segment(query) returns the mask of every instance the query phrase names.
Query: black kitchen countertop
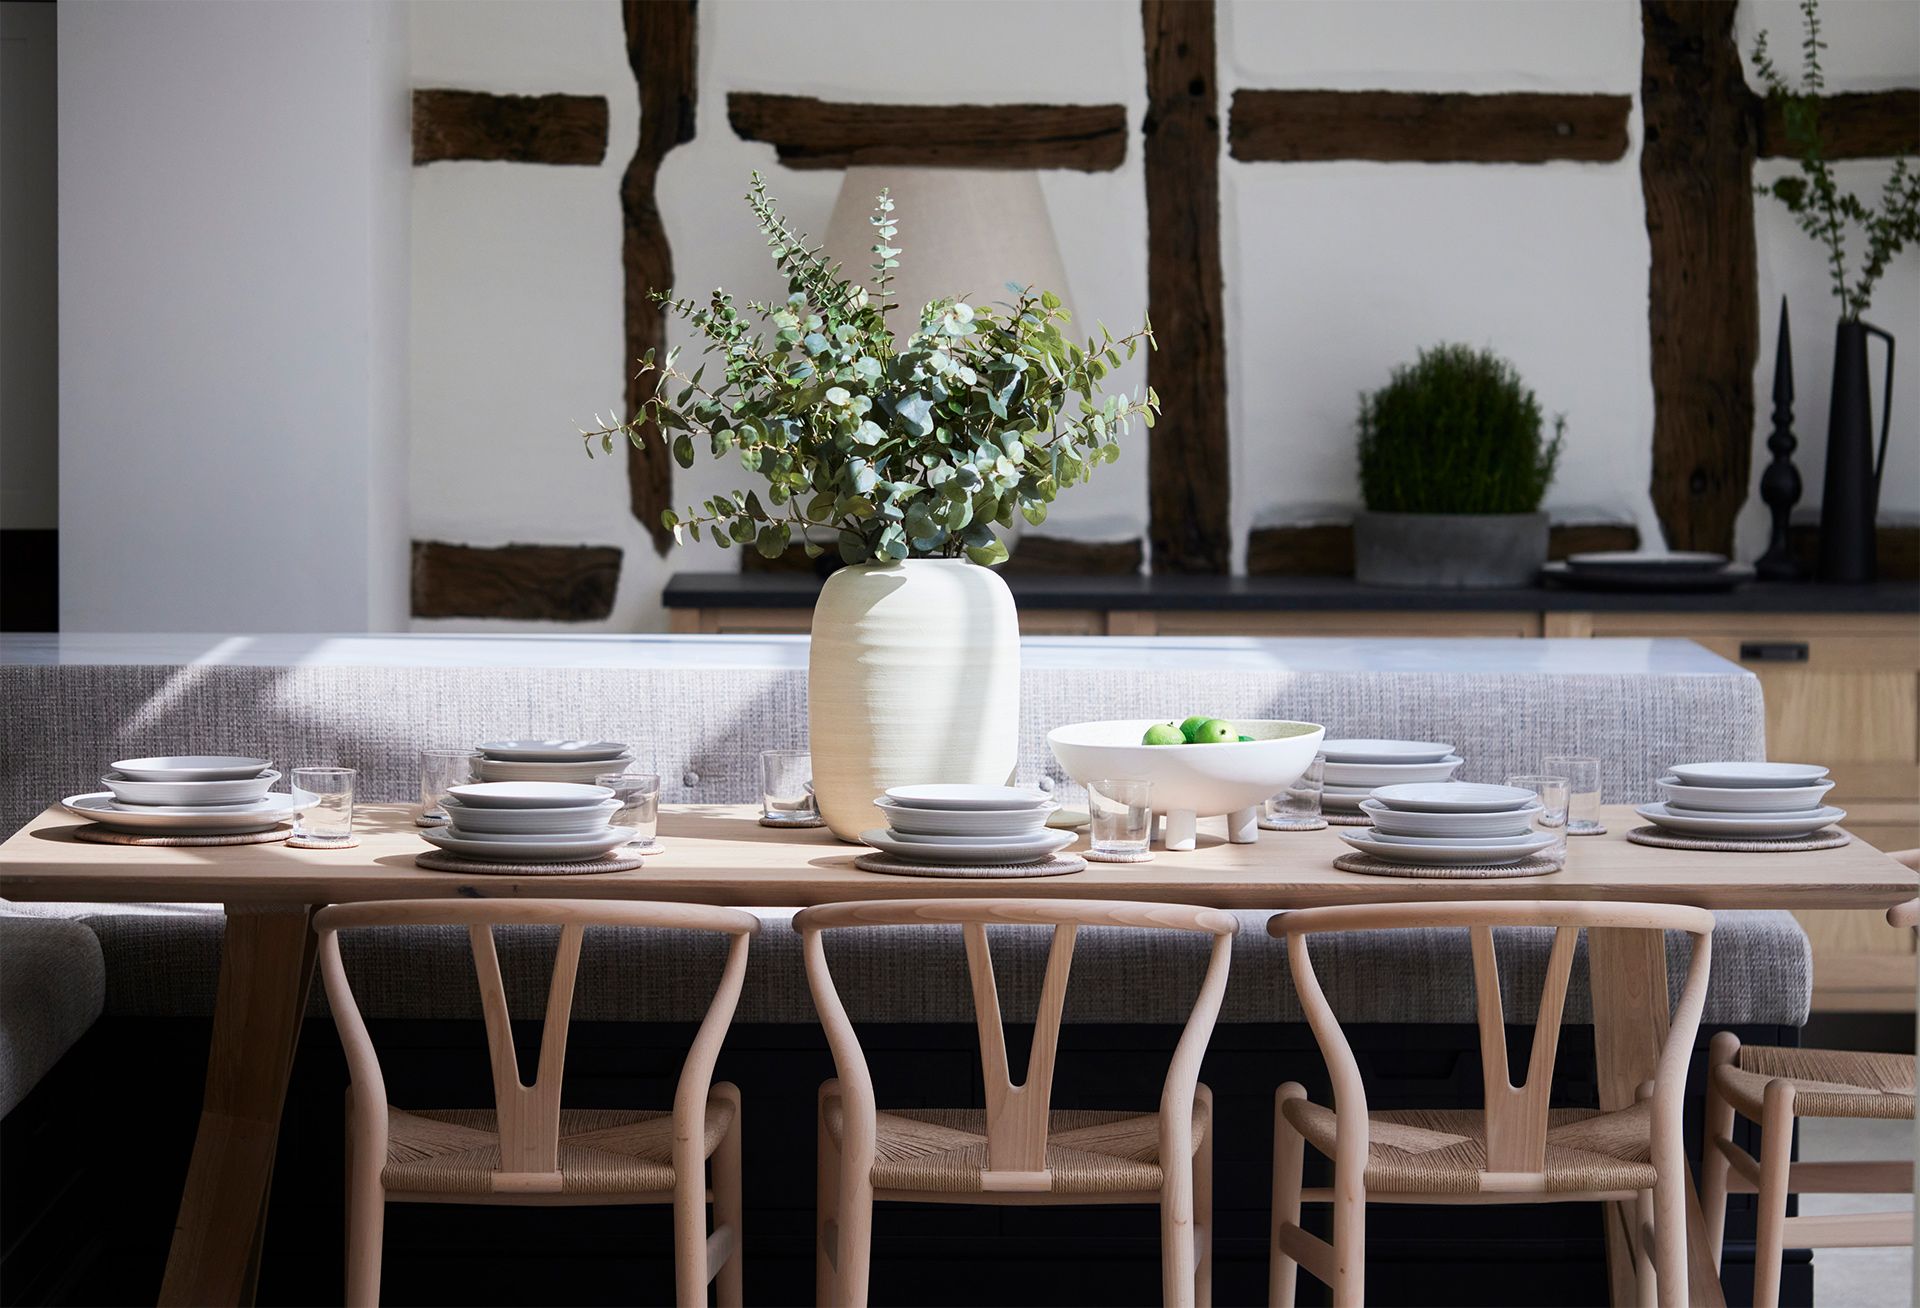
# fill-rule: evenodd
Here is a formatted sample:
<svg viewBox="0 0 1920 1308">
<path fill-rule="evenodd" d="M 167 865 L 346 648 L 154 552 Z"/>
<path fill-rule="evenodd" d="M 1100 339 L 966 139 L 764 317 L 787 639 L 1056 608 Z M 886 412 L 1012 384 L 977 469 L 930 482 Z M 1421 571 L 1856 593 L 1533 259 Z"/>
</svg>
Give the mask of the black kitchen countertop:
<svg viewBox="0 0 1920 1308">
<path fill-rule="evenodd" d="M 1019 605 L 1032 609 L 1277 611 L 1674 612 L 1757 613 L 1883 613 L 1920 615 L 1920 581 L 1885 581 L 1855 585 L 1753 581 L 1723 592 L 1622 591 L 1577 589 L 1557 584 L 1512 588 L 1398 588 L 1361 585 L 1349 578 L 1203 575 L 1115 576 L 1022 575 L 1017 572 L 1004 577 Z M 811 608 L 823 583 L 810 573 L 674 573 L 663 590 L 663 602 L 667 608 Z"/>
</svg>

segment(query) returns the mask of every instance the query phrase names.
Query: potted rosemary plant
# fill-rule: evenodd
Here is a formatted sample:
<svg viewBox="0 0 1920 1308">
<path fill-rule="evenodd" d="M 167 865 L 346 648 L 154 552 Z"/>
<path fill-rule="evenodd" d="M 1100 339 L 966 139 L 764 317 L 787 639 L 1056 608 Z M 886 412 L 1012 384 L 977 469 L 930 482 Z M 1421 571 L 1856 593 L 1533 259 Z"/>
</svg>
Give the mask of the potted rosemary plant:
<svg viewBox="0 0 1920 1308">
<path fill-rule="evenodd" d="M 590 452 L 658 430 L 681 467 L 691 467 L 698 449 L 734 459 L 765 483 L 663 516 L 673 533 L 778 555 L 795 542 L 817 556 L 824 535 L 848 565 L 827 578 L 813 618 L 809 687 L 810 747 L 821 814 L 837 836 L 851 841 L 877 818 L 872 800 L 890 786 L 912 782 L 1003 783 L 1015 766 L 1018 728 L 1019 632 L 1011 594 L 991 567 L 1008 556 L 996 533 L 1019 516 L 1037 525 L 1058 493 L 1115 460 L 1135 420 L 1152 426 L 1157 396 L 1100 395 L 1109 373 L 1153 340 L 1149 325 L 1117 338 L 1104 328 L 1081 344 L 1065 335 L 1069 317 L 1054 292 L 1009 284 L 1007 303 L 987 306 L 949 297 L 925 305 L 911 334 L 898 340 L 885 324 L 900 226 L 884 191 L 873 212 L 872 277 L 850 281 L 780 215 L 756 172 L 746 197 L 790 293 L 781 303 L 738 303 L 722 289 L 701 301 L 654 295 L 698 334 L 707 361 L 686 373 L 673 355 L 640 360 L 641 375 L 654 383 L 638 415 L 583 432 Z"/>
<path fill-rule="evenodd" d="M 1552 437 L 1544 437 L 1541 409 L 1510 363 L 1495 354 L 1461 345 L 1442 345 L 1421 352 L 1413 365 L 1396 368 L 1387 386 L 1362 398 L 1358 419 L 1360 480 L 1366 509 L 1354 519 L 1355 578 L 1367 584 L 1413 586 L 1501 586 L 1530 584 L 1547 558 L 1548 518 L 1539 508 L 1560 454 L 1565 418 L 1555 417 Z"/>
</svg>

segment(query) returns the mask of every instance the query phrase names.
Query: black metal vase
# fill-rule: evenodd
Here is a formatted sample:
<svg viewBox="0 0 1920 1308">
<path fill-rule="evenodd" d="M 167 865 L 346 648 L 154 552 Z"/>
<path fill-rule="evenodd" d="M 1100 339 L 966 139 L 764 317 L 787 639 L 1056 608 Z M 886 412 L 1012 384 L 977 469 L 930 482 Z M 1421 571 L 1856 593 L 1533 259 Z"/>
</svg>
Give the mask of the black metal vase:
<svg viewBox="0 0 1920 1308">
<path fill-rule="evenodd" d="M 1880 479 L 1889 438 L 1895 340 L 1890 333 L 1857 319 L 1841 319 L 1837 328 L 1821 517 L 1818 575 L 1823 582 L 1864 582 L 1874 580 L 1877 568 L 1876 525 Z M 1876 458 L 1872 427 L 1867 349 L 1869 335 L 1883 339 L 1887 349 L 1881 429 Z"/>
</svg>

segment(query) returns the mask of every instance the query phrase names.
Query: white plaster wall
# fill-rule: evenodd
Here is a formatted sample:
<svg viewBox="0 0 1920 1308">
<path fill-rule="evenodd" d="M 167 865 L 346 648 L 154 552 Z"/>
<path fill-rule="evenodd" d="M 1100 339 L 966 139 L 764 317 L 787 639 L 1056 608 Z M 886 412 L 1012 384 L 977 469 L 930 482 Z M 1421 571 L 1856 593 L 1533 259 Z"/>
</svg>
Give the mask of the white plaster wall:
<svg viewBox="0 0 1920 1308">
<path fill-rule="evenodd" d="M 1306 504 L 1356 502 L 1352 422 L 1358 394 L 1423 345 L 1447 338 L 1492 346 L 1513 358 L 1547 410 L 1568 415 L 1568 448 L 1549 508 L 1602 508 L 1635 517 L 1650 542 L 1659 538 L 1647 493 L 1652 417 L 1646 287 L 1649 258 L 1639 180 L 1640 115 L 1635 105 L 1628 156 L 1614 163 L 1538 166 L 1221 163 L 1236 559 L 1252 523 Z M 596 169 L 441 163 L 415 171 L 413 258 L 413 534 L 488 545 L 515 540 L 622 544 L 628 555 L 610 630 L 662 627 L 659 590 L 670 571 L 738 566 L 712 546 L 688 546 L 661 560 L 628 512 L 622 466 L 580 456 L 571 425 L 619 403 L 623 389 L 618 182 L 634 148 L 636 104 L 616 4 L 421 0 L 412 6 L 415 85 L 608 95 L 613 110 L 608 159 Z M 1138 130 L 1145 103 L 1137 5 L 1127 0 L 1029 0 L 1025 3 L 716 0 L 701 6 L 698 133 L 662 167 L 659 195 L 682 290 L 768 295 L 779 289 L 740 195 L 757 167 L 802 229 L 824 230 L 839 174 L 782 169 L 768 146 L 739 141 L 725 122 L 730 89 L 900 102 L 1059 100 L 1125 104 L 1131 133 L 1127 163 L 1111 174 L 1047 173 L 1043 179 L 1076 304 L 1117 329 L 1145 311 L 1145 214 Z M 1219 15 L 1221 115 L 1236 86 L 1638 92 L 1639 10 L 1627 1 L 1406 0 L 1226 0 Z M 1802 465 L 1816 504 L 1830 327 L 1816 252 L 1763 202 L 1758 219 L 1763 303 L 1787 285 L 1799 310 Z M 1832 4 L 1834 86 L 1841 89 L 1911 82 L 1920 71 L 1912 4 Z M 1145 459 L 1138 450 L 1056 504 L 1049 532 L 1145 531 Z M 1920 507 L 1920 367 L 1906 367 L 1895 403 L 1905 444 L 1887 473 L 1887 507 Z M 1872 317 L 1902 336 L 1920 340 L 1920 260 L 1908 253 L 1887 280 Z M 705 462 L 675 476 L 680 503 L 752 481 L 734 465 Z M 1741 21 L 1743 49 L 1760 20 L 1792 39 L 1798 20 L 1787 0 L 1768 0 Z M 1762 362 L 1755 472 L 1763 465 L 1769 363 Z M 503 629 L 494 622 L 416 622 L 423 629 Z M 1750 508 L 1740 538 L 1745 554 L 1760 548 Z M 902 213 L 902 246 L 913 257 L 912 214 Z M 1772 308 L 1764 308 L 1763 356 L 1770 360 Z M 1848 165 L 1877 187 L 1880 165 Z"/>
<path fill-rule="evenodd" d="M 379 0 L 338 0 L 326 4 L 124 3 L 59 5 L 61 602 L 63 630 L 231 631 L 388 630 L 404 626 L 407 565 L 405 447 L 405 267 L 410 179 L 407 13 Z"/>
</svg>

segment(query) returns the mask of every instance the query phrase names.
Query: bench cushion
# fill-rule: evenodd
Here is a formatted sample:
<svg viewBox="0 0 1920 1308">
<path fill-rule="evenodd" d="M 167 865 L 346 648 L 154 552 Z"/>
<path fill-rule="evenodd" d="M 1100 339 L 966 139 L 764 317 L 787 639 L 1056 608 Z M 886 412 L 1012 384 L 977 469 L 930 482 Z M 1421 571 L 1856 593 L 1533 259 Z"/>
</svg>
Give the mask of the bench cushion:
<svg viewBox="0 0 1920 1308">
<path fill-rule="evenodd" d="M 106 973 L 101 942 L 83 922 L 55 918 L 0 915 L 0 1116 L 10 1112 L 85 1033 L 103 1011 Z"/>
</svg>

